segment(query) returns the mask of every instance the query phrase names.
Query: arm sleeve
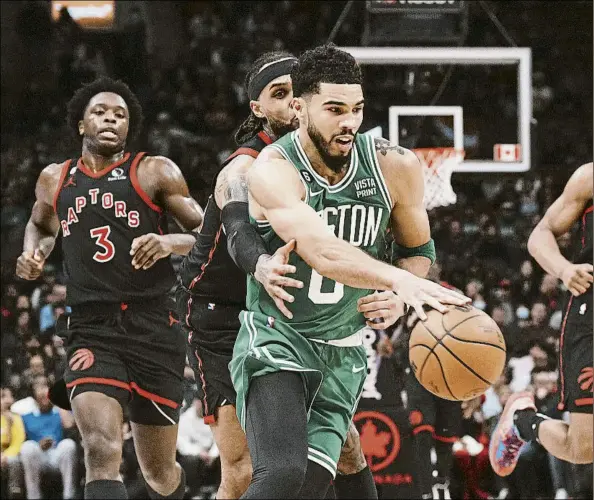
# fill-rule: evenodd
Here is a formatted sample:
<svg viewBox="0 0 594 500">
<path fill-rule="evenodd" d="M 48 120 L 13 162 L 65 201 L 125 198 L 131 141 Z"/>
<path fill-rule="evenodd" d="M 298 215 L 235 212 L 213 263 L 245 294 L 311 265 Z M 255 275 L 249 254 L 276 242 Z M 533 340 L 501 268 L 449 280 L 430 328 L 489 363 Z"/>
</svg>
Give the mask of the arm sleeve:
<svg viewBox="0 0 594 500">
<path fill-rule="evenodd" d="M 230 202 L 225 205 L 222 211 L 222 221 L 227 239 L 228 252 L 237 266 L 245 272 L 252 275 L 255 271 L 257 262 L 260 256 L 269 253 L 264 241 L 255 228 L 249 221 L 248 202 Z"/>
</svg>

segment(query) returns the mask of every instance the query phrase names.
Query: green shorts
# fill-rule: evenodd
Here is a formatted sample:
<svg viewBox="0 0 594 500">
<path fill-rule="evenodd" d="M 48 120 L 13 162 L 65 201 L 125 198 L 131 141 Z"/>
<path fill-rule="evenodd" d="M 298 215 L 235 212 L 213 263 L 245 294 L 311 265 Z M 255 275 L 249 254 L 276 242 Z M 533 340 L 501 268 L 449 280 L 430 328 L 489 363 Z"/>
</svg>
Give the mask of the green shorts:
<svg viewBox="0 0 594 500">
<path fill-rule="evenodd" d="M 236 404 L 237 414 L 244 431 L 247 395 L 250 383 L 253 378 L 281 371 L 292 371 L 301 373 L 305 388 L 308 423 L 308 459 L 326 468 L 335 478 L 338 459 L 363 388 L 367 372 L 367 354 L 362 344 L 352 347 L 341 347 L 309 340 L 284 322 L 257 312 L 244 311 L 240 314 L 241 326 L 229 367 L 237 395 Z"/>
</svg>

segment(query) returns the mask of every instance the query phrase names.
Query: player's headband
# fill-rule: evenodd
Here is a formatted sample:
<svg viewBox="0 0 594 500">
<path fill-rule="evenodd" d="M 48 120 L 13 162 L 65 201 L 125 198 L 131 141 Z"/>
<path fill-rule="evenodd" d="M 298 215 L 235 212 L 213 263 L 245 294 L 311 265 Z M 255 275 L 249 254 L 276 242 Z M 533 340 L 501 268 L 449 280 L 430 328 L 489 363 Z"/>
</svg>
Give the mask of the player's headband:
<svg viewBox="0 0 594 500">
<path fill-rule="evenodd" d="M 297 62 L 297 58 L 293 57 L 287 57 L 269 63 L 263 66 L 251 81 L 248 87 L 248 95 L 250 100 L 257 100 L 263 89 L 273 80 L 283 75 L 290 74 L 294 66 Z"/>
</svg>

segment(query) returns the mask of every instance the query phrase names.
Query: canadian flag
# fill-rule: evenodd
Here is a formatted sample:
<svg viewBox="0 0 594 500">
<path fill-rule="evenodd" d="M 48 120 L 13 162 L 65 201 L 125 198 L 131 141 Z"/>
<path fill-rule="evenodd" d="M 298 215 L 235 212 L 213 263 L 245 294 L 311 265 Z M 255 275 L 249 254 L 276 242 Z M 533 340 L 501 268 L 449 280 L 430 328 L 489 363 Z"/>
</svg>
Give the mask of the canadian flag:
<svg viewBox="0 0 594 500">
<path fill-rule="evenodd" d="M 518 144 L 494 144 L 494 160 L 504 162 L 514 162 L 520 160 L 521 152 L 521 146 Z"/>
</svg>

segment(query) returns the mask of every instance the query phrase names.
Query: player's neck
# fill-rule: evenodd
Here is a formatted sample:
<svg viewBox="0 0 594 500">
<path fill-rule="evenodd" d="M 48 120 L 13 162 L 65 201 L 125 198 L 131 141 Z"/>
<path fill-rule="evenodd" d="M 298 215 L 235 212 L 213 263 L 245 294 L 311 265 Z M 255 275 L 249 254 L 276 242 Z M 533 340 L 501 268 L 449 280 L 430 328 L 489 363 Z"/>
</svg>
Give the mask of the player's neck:
<svg viewBox="0 0 594 500">
<path fill-rule="evenodd" d="M 338 172 L 328 167 L 319 152 L 318 149 L 311 139 L 308 134 L 299 130 L 297 136 L 309 161 L 313 168 L 318 174 L 326 179 L 330 185 L 335 185 L 343 179 L 348 170 L 348 162 L 345 163 L 342 169 Z"/>
<path fill-rule="evenodd" d="M 101 171 L 107 168 L 123 158 L 124 154 L 124 150 L 118 152 L 110 156 L 103 156 L 89 150 L 87 146 L 83 143 L 82 156 L 82 160 L 86 168 L 96 173 Z"/>
<path fill-rule="evenodd" d="M 279 138 L 273 132 L 271 128 L 268 124 L 269 123 L 264 123 L 263 126 L 263 130 L 267 135 L 273 142 L 277 140 Z"/>
</svg>

